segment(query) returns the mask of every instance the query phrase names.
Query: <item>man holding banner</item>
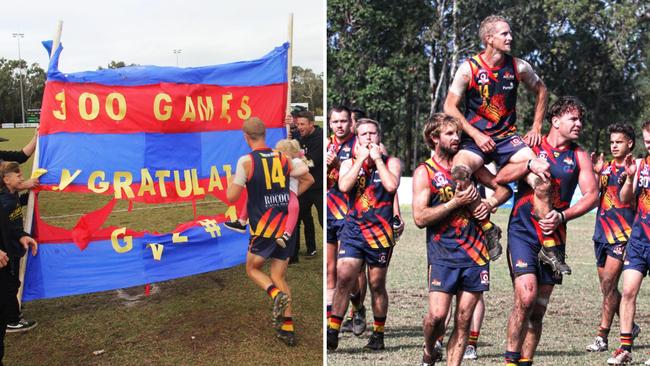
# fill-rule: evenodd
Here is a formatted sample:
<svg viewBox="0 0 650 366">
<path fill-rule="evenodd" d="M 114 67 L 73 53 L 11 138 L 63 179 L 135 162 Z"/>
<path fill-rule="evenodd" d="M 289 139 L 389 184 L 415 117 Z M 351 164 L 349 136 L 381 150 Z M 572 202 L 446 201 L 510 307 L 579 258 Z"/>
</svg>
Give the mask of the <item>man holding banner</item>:
<svg viewBox="0 0 650 366">
<path fill-rule="evenodd" d="M 296 343 L 292 317 L 290 289 L 286 281 L 288 259 L 293 251 L 295 240 L 290 240 L 285 248 L 276 245 L 276 239 L 283 235 L 288 214 L 289 192 L 288 180 L 291 169 L 291 161 L 281 153 L 268 148 L 265 141 L 266 131 L 264 123 L 259 118 L 253 117 L 244 121 L 242 128 L 244 137 L 252 152 L 241 157 L 238 161 L 235 175 L 228 184 L 227 197 L 229 201 L 234 202 L 239 198 L 245 187 L 248 192 L 247 208 L 249 216 L 251 236 L 246 261 L 246 273 L 252 281 L 267 292 L 273 300 L 273 320 L 277 335 L 285 344 L 293 347 Z M 262 267 L 268 258 L 271 258 L 270 277 L 262 271 Z"/>
</svg>

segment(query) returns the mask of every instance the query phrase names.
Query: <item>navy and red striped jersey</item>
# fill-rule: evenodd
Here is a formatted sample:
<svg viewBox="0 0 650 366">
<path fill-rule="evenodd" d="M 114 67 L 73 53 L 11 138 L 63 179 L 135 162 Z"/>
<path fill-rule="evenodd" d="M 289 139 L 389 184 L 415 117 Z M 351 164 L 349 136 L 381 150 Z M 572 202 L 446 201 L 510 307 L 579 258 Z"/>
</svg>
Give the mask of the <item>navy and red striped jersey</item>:
<svg viewBox="0 0 650 366">
<path fill-rule="evenodd" d="M 339 168 L 328 169 L 327 182 L 328 191 L 327 192 L 327 220 L 343 220 L 347 214 L 349 207 L 349 194 L 341 192 L 338 188 Z M 336 153 L 339 163 L 352 158 L 356 139 L 353 134 L 350 137 L 340 144 L 336 142 L 336 138 L 331 135 L 327 150 Z"/>
<path fill-rule="evenodd" d="M 561 149 L 550 146 L 544 136 L 541 144 L 532 149 L 538 157 L 546 159 L 550 165 L 550 170 L 552 187 L 551 192 L 552 208 L 560 212 L 569 207 L 575 190 L 578 184 L 580 165 L 578 158 L 578 153 L 582 149 L 573 142 L 569 147 Z M 564 245 L 566 241 L 566 223 L 561 223 L 551 237 L 543 235 L 537 221 L 533 217 L 533 202 L 534 190 L 523 180 L 519 180 L 518 185 L 518 190 L 515 196 L 515 204 L 511 212 L 508 229 L 510 234 L 515 235 L 531 243 L 542 243 L 547 240 L 552 240 L 558 245 Z"/>
<path fill-rule="evenodd" d="M 364 166 L 359 173 L 355 187 L 356 190 L 352 196 L 350 209 L 346 218 L 346 222 L 353 222 L 358 225 L 365 240 L 371 248 L 388 248 L 395 244 L 392 224 L 391 220 L 393 216 L 393 207 L 395 192 L 391 193 L 386 190 L 383 185 L 379 173 L 375 167 L 368 167 L 364 162 Z M 388 163 L 389 157 L 382 156 L 384 163 Z"/>
<path fill-rule="evenodd" d="M 266 148 L 252 151 L 249 155 L 251 159 L 251 170 L 248 177 L 246 186 L 248 193 L 247 207 L 249 218 L 251 236 L 260 236 L 266 238 L 279 238 L 284 232 L 288 214 L 290 167 L 288 159 L 281 152 Z"/>
<path fill-rule="evenodd" d="M 625 167 L 616 165 L 615 160 L 604 164 L 600 172 L 600 180 L 599 184 L 600 192 L 600 200 L 597 213 L 593 240 L 600 243 L 619 244 L 627 242 L 631 233 L 631 226 L 634 216 L 634 212 L 630 204 L 625 204 L 620 201 L 619 197 L 621 176 L 625 171 Z"/>
<path fill-rule="evenodd" d="M 477 224 L 466 208 L 457 208 L 449 216 L 426 228 L 427 247 L 430 264 L 442 264 L 446 266 L 459 268 L 486 265 L 489 261 L 489 256 L 482 229 Z M 429 208 L 444 204 L 454 197 L 456 184 L 452 179 L 450 171 L 443 167 L 434 159 L 430 158 L 423 164 L 426 168 L 430 183 L 430 193 Z"/>
<path fill-rule="evenodd" d="M 492 138 L 504 138 L 516 133 L 516 103 L 519 80 L 514 58 L 507 54 L 501 65 L 496 67 L 490 68 L 482 58 L 482 53 L 468 59 L 472 74 L 465 97 L 465 103 L 466 107 L 465 118 L 471 125 Z"/>
<path fill-rule="evenodd" d="M 650 245 L 650 156 L 649 156 L 642 160 L 638 168 L 637 179 L 637 183 L 635 196 L 637 208 L 637 212 L 633 224 L 631 238 L 644 243 Z"/>
</svg>

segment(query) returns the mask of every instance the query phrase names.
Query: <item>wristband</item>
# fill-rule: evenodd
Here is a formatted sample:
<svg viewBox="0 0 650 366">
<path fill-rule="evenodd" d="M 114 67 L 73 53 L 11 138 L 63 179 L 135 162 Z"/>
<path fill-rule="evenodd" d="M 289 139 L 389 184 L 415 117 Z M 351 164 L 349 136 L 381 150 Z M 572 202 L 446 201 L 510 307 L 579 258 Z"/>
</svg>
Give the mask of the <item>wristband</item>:
<svg viewBox="0 0 650 366">
<path fill-rule="evenodd" d="M 491 207 L 491 208 L 495 208 L 497 205 L 498 201 L 494 196 L 490 196 L 492 197 L 487 198 L 486 201 Z"/>
<path fill-rule="evenodd" d="M 566 223 L 566 221 L 565 214 L 563 212 L 559 212 L 559 213 L 561 217 L 561 223 Z"/>
<path fill-rule="evenodd" d="M 534 159 L 530 159 L 529 161 L 528 159 L 527 167 L 527 171 L 530 172 L 531 172 L 531 164 L 533 160 Z"/>
</svg>

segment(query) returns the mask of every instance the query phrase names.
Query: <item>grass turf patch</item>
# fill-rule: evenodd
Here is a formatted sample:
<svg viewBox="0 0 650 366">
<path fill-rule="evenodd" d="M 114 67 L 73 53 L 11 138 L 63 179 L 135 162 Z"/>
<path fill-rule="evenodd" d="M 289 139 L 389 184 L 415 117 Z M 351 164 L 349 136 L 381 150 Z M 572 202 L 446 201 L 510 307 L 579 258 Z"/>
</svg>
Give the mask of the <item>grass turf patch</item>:
<svg viewBox="0 0 650 366">
<path fill-rule="evenodd" d="M 6 352 L 4 361 L 9 365 L 160 365 L 275 364 L 322 365 L 322 254 L 313 260 L 302 260 L 288 269 L 288 282 L 292 289 L 295 323 L 298 340 L 298 346 L 289 348 L 276 339 L 271 323 L 271 300 L 265 292 L 257 287 L 247 278 L 244 266 L 159 283 L 151 295 L 132 301 L 122 299 L 113 291 L 29 302 L 24 305 L 25 318 L 39 321 L 38 327 L 26 333 L 8 334 L 5 339 Z M 128 202 L 119 202 L 105 225 L 127 226 L 132 229 L 167 232 L 178 224 L 193 219 L 192 204 L 153 205 L 134 203 L 132 212 L 127 211 Z M 72 228 L 82 214 L 101 207 L 110 200 L 109 196 L 86 194 L 41 192 L 40 197 L 41 214 L 49 224 Z M 0 131 L 0 136 L 11 139 L 0 146 L 1 150 L 20 150 L 34 134 L 33 129 L 8 129 Z M 213 215 L 226 209 L 224 204 L 210 197 L 197 205 L 197 215 Z M 322 232 L 316 223 L 318 253 L 322 253 Z M 31 174 L 32 158 L 22 166 L 26 178 Z M 130 295 L 142 295 L 144 287 L 128 289 Z"/>
<path fill-rule="evenodd" d="M 600 353 L 589 353 L 585 351 L 586 345 L 592 342 L 598 329 L 602 299 L 597 278 L 592 238 L 595 214 L 589 214 L 570 222 L 568 227 L 567 262 L 573 269 L 573 274 L 564 278 L 564 284 L 555 288 L 545 317 L 543 334 L 535 356 L 535 365 L 602 365 L 618 345 L 619 321 L 615 316 L 609 339 L 610 352 Z M 389 295 L 389 307 L 386 325 L 385 352 L 368 352 L 362 350 L 371 332 L 372 312 L 367 311 L 368 329 L 362 337 L 356 337 L 350 333 L 344 333 L 341 337 L 338 350 L 327 354 L 328 365 L 357 365 L 362 364 L 385 365 L 412 365 L 421 362 L 423 341 L 422 318 L 427 308 L 427 265 L 425 231 L 416 228 L 411 218 L 411 208 L 404 206 L 402 210 L 407 227 L 394 251 L 387 277 L 387 287 Z M 506 322 L 513 304 L 512 286 L 505 255 L 491 265 L 490 291 L 485 293 L 486 311 L 478 345 L 479 360 L 463 362 L 469 365 L 503 365 L 503 354 L 505 350 Z M 645 331 L 650 329 L 648 318 L 650 303 L 642 287 L 638 301 L 636 321 L 644 329 L 635 342 L 634 354 L 636 359 L 642 361 L 648 358 L 647 350 L 650 338 Z M 504 231 L 502 242 L 505 251 L 507 222 L 509 210 L 501 209 L 493 218 Z M 369 294 L 364 305 L 370 309 Z M 449 328 L 445 337 L 445 345 L 451 332 Z"/>
</svg>

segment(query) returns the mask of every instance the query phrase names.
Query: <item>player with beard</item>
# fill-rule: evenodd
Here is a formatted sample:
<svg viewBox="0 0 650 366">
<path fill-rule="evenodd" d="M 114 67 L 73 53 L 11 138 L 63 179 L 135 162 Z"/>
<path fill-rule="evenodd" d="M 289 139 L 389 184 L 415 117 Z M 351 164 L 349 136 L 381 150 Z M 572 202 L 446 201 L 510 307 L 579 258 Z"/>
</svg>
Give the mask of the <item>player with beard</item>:
<svg viewBox="0 0 650 366">
<path fill-rule="evenodd" d="M 545 216 L 539 220 L 534 217 L 534 190 L 523 180 L 519 181 L 514 206 L 511 212 L 508 228 L 508 255 L 510 271 L 514 286 L 514 304 L 508 320 L 506 351 L 504 357 L 507 366 L 523 366 L 532 365 L 533 357 L 541 336 L 543 319 L 554 286 L 562 283 L 562 275 L 546 264 L 539 262 L 538 256 L 545 241 L 554 241 L 559 255 L 563 256 L 565 250 L 567 222 L 584 214 L 595 207 L 598 197 L 598 189 L 589 155 L 575 143 L 578 139 L 582 130 L 582 121 L 585 111 L 584 106 L 577 98 L 566 96 L 558 99 L 549 109 L 548 118 L 551 125 L 548 135 L 543 138 L 541 144 L 533 149 L 538 157 L 534 160 L 505 165 L 500 172 L 509 180 L 522 179 L 535 164 L 542 171 L 548 171 L 549 193 L 553 199 L 552 204 L 553 209 Z M 577 186 L 584 195 L 571 207 L 571 200 Z"/>
<path fill-rule="evenodd" d="M 336 285 L 336 254 L 338 250 L 338 236 L 349 208 L 349 194 L 342 192 L 338 189 L 339 170 L 342 162 L 352 158 L 354 146 L 356 140 L 352 132 L 351 125 L 350 112 L 347 107 L 335 107 L 330 110 L 328 121 L 332 134 L 329 139 L 326 158 L 327 168 L 327 262 L 327 317 L 329 318 L 331 311 L 331 305 Z"/>
<path fill-rule="evenodd" d="M 505 202 L 512 193 L 509 188 L 498 186 L 494 183 L 494 176 L 485 168 L 478 169 L 474 176 L 483 184 L 495 190 L 495 195 L 486 200 L 472 213 L 468 207 L 480 196 L 473 182 L 460 191 L 451 174 L 452 159 L 459 149 L 461 127 L 458 120 L 442 113 L 433 115 L 426 124 L 423 133 L 424 142 L 434 151 L 431 158 L 415 169 L 413 180 L 413 215 L 415 223 L 419 228 L 426 228 L 428 268 L 428 310 L 423 323 L 425 343 L 422 365 L 432 365 L 440 356 L 434 346 L 437 339 L 444 334 L 446 320 L 451 304 L 452 297 L 456 294 L 456 306 L 454 328 L 447 345 L 447 365 L 460 365 L 468 339 L 471 320 L 474 309 L 483 292 L 489 290 L 489 255 L 482 229 L 471 216 L 484 217 L 495 207 Z"/>
</svg>

